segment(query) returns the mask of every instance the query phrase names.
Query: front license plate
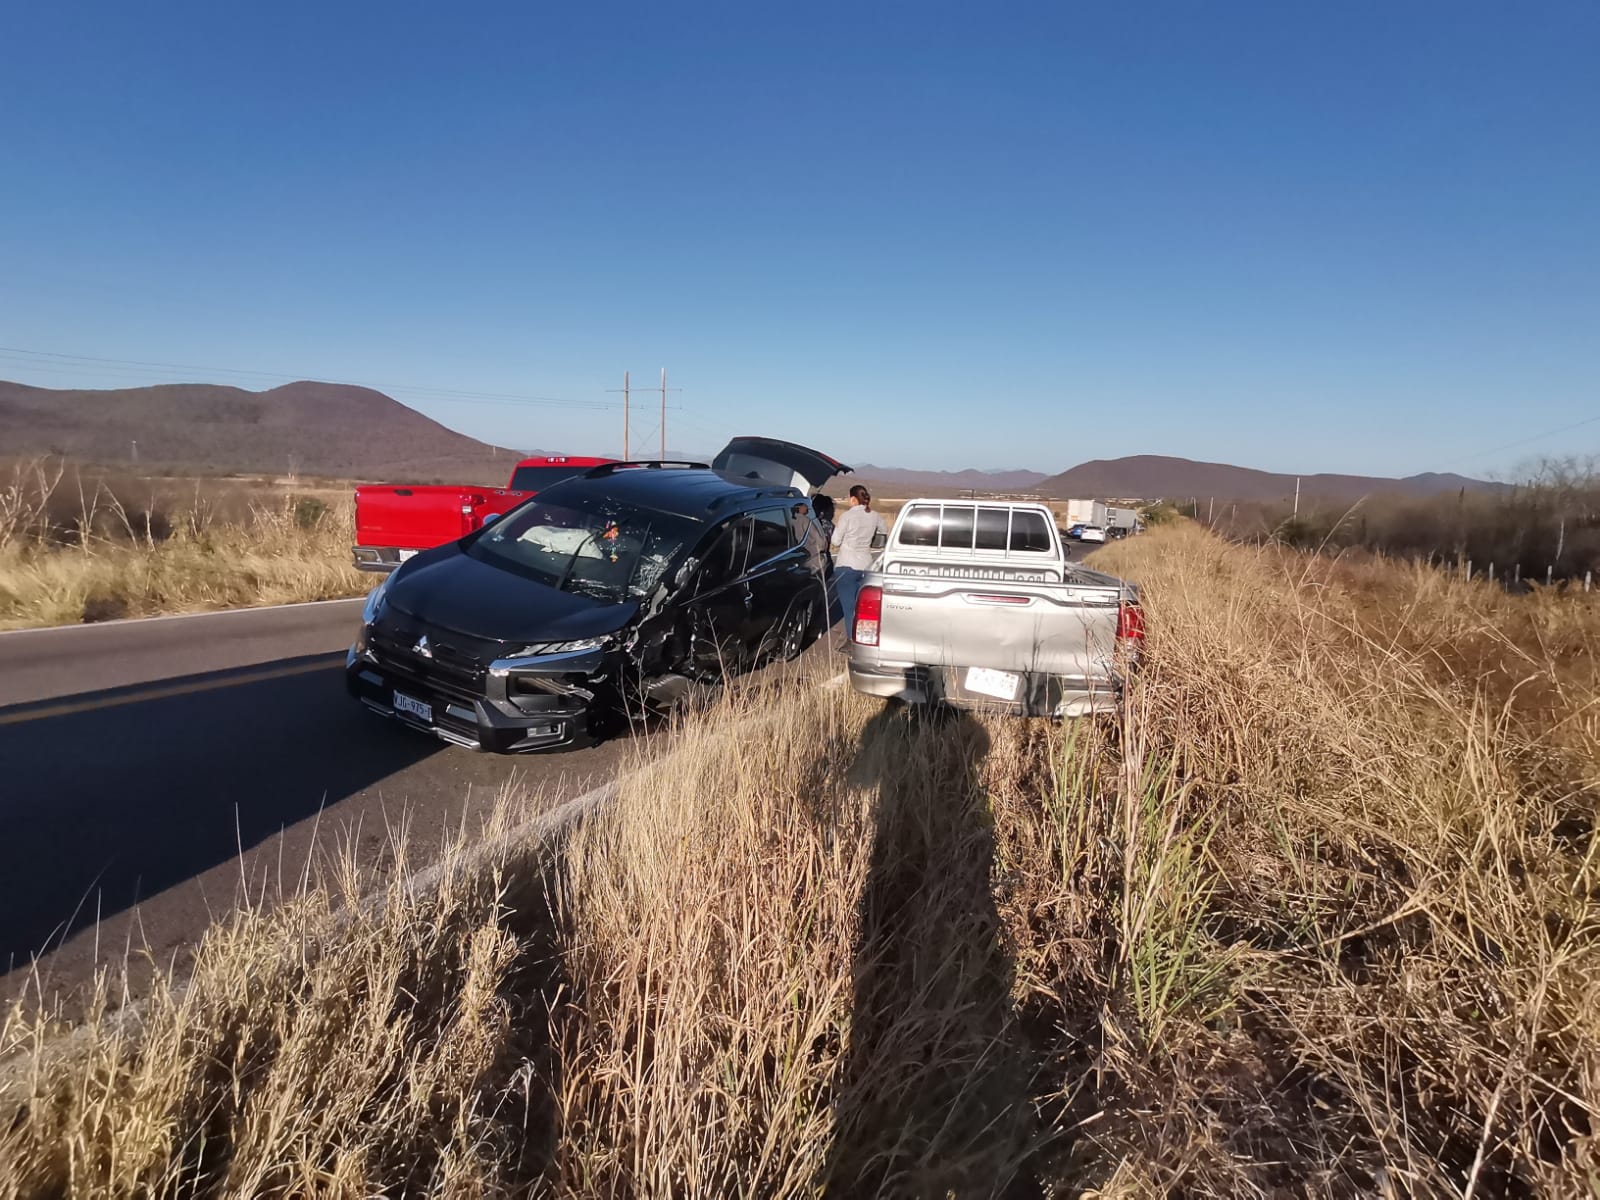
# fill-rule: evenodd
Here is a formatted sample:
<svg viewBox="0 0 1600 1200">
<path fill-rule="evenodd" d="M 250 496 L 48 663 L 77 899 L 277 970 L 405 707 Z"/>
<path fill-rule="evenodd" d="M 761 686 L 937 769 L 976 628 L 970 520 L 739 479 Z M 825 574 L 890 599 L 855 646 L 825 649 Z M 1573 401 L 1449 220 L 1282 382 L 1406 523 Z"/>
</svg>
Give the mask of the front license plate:
<svg viewBox="0 0 1600 1200">
<path fill-rule="evenodd" d="M 1012 701 L 1016 699 L 1021 679 L 1018 674 L 985 668 L 967 668 L 965 679 L 965 687 L 969 691 L 1003 700 Z"/>
<path fill-rule="evenodd" d="M 412 715 L 427 723 L 432 723 L 433 718 L 431 705 L 418 700 L 397 691 L 393 698 L 393 706 L 396 711 L 407 713 Z"/>
</svg>

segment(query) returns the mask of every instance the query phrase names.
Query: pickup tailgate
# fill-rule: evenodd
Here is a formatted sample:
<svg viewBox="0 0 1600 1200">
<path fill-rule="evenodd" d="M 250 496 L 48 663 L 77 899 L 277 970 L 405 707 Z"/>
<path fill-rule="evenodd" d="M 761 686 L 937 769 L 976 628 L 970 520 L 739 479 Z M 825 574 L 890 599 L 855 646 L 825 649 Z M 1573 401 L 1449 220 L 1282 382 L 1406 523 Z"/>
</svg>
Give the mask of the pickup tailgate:
<svg viewBox="0 0 1600 1200">
<path fill-rule="evenodd" d="M 1124 588 L 1118 580 L 1083 569 L 1068 568 L 1065 582 L 1025 582 L 1018 580 L 970 580 L 899 574 L 871 575 L 868 580 L 884 588 L 877 659 L 926 667 L 980 667 L 1009 672 L 1044 674 L 1088 680 L 1114 679 L 1117 619 Z"/>
<path fill-rule="evenodd" d="M 476 528 L 476 519 L 487 499 L 487 490 L 449 486 L 410 486 L 364 485 L 356 489 L 356 536 L 358 545 L 420 550 L 427 549 L 459 538 Z"/>
</svg>

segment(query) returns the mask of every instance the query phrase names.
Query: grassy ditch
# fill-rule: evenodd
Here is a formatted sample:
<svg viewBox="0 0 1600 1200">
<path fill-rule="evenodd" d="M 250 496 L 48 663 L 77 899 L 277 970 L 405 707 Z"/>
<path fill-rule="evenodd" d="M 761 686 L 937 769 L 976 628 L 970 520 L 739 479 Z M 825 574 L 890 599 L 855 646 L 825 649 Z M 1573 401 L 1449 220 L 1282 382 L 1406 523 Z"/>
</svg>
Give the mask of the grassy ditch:
<svg viewBox="0 0 1600 1200">
<path fill-rule="evenodd" d="M 348 493 L 284 488 L 269 484 L 221 486 L 216 482 L 79 476 L 57 461 L 29 460 L 0 471 L 0 629 L 66 624 L 178 612 L 356 596 L 371 583 L 348 563 L 354 510 Z"/>
<path fill-rule="evenodd" d="M 375 1194 L 610 1196 L 1016 1195 L 1563 1195 L 1583 1193 L 1600 1169 L 1593 1124 L 1600 1095 L 1600 850 L 1595 838 L 1597 619 L 1580 599 L 1438 585 L 1434 574 L 1225 544 L 1184 522 L 1100 552 L 1096 563 L 1141 580 L 1150 614 L 1150 656 L 1121 722 L 1061 725 L 959 716 L 922 720 L 832 687 L 759 686 L 685 727 L 671 754 L 641 768 L 553 865 L 502 859 L 484 880 L 425 897 L 392 883 L 352 926 L 333 929 L 333 910 L 365 885 L 354 868 L 283 909 L 242 915 L 206 943 L 193 987 L 151 1003 L 140 1042 L 91 1021 L 87 1056 L 11 1086 L 22 1115 L 0 1121 L 0 1195 Z M 50 1032 L 24 1005 L 6 1022 L 3 1047 L 14 1055 Z"/>
</svg>

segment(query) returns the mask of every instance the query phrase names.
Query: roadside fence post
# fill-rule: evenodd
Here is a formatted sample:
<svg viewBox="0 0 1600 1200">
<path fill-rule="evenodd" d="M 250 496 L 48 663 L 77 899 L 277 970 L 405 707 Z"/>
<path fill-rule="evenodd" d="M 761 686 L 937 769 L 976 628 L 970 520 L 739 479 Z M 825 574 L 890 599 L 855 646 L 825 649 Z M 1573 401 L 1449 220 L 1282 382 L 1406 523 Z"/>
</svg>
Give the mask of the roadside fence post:
<svg viewBox="0 0 1600 1200">
<path fill-rule="evenodd" d="M 1586 593 L 1589 592 L 1591 587 L 1592 571 L 1586 571 L 1584 581 L 1584 589 Z"/>
<path fill-rule="evenodd" d="M 1465 563 L 1465 580 L 1470 583 L 1472 578 L 1472 560 L 1467 559 Z"/>
<path fill-rule="evenodd" d="M 1514 584 L 1520 584 L 1520 562 L 1515 565 L 1514 572 Z"/>
<path fill-rule="evenodd" d="M 1547 586 L 1551 585 L 1553 581 L 1553 565 L 1547 565 L 1547 578 L 1546 580 Z"/>
<path fill-rule="evenodd" d="M 1495 572 L 1495 564 L 1491 561 L 1488 566 L 1487 573 L 1487 577 L 1488 583 L 1492 586 L 1494 582 Z"/>
</svg>

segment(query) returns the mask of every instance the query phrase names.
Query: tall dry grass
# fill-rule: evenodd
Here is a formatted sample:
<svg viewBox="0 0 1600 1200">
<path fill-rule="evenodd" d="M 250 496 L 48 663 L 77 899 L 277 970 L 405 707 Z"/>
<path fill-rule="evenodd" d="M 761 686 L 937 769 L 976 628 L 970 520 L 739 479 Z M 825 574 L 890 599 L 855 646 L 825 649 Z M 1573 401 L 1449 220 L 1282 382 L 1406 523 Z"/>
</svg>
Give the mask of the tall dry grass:
<svg viewBox="0 0 1600 1200">
<path fill-rule="evenodd" d="M 155 984 L 135 1003 L 112 974 L 101 978 L 87 1013 L 66 1025 L 27 996 L 11 1006 L 0 1032 L 0 1197 L 85 1196 L 491 1194 L 505 1174 L 529 1091 L 517 1081 L 536 1049 L 519 1041 L 509 1022 L 519 988 L 539 991 L 538 933 L 509 930 L 518 876 L 538 877 L 539 861 L 508 845 L 467 871 L 468 837 L 457 837 L 443 851 L 437 887 L 413 888 L 406 868 L 417 861 L 402 832 L 394 834 L 383 869 L 357 865 L 351 844 L 332 857 L 332 867 L 269 906 L 261 896 L 212 929 L 197 948 L 191 972 L 181 977 L 154 963 Z M 508 805 L 486 834 L 502 833 Z"/>
<path fill-rule="evenodd" d="M 729 728 L 691 727 L 671 757 L 626 786 L 615 808 L 575 840 L 569 851 L 561 903 L 572 990 L 557 1015 L 553 1039 L 559 1050 L 555 1089 L 561 1134 L 552 1186 L 558 1195 L 678 1196 L 980 1193 L 1003 1187 L 1015 1173 L 1032 1131 L 1031 1111 L 1012 1013 L 1010 967 L 990 886 L 992 835 L 979 782 L 989 736 L 970 718 L 925 723 L 837 689 L 782 692 Z"/>
<path fill-rule="evenodd" d="M 14 464 L 0 486 L 0 629 L 73 623 L 177 612 L 357 596 L 371 585 L 349 562 L 354 503 L 342 496 L 332 502 L 308 493 L 264 492 L 227 505 L 197 487 L 189 497 L 136 493 L 137 485 L 125 482 L 119 493 L 97 479 L 86 481 L 43 459 Z"/>
<path fill-rule="evenodd" d="M 91 1023 L 89 1057 L 31 1078 L 23 1117 L 0 1125 L 13 1194 L 537 1194 L 557 1196 L 1576 1195 L 1594 1187 L 1600 1074 L 1600 851 L 1594 837 L 1597 618 L 1576 597 L 1511 597 L 1413 572 L 1224 544 L 1186 523 L 1106 549 L 1096 563 L 1140 580 L 1150 617 L 1149 657 L 1119 721 L 1062 725 L 955 715 L 922 719 L 804 677 L 761 679 L 674 733 L 668 753 L 634 772 L 549 870 L 507 866 L 438 900 L 393 885 L 346 930 L 332 916 L 358 883 L 232 925 L 202 954 L 196 985 L 153 1002 L 140 1041 Z M 6 1031 L 12 1047 L 43 1034 L 20 1010 Z"/>
<path fill-rule="evenodd" d="M 1101 854 L 1080 834 L 1060 861 L 1100 872 L 1122 907 L 1098 914 L 1114 945 L 1102 951 L 1104 1117 L 1079 1147 L 1137 1189 L 1180 1187 L 1224 1196 L 1291 1188 L 1351 1195 L 1568 1194 L 1593 1186 L 1600 1163 L 1593 1138 L 1600 1073 L 1600 850 L 1594 838 L 1600 614 L 1579 597 L 1511 597 L 1418 568 L 1333 563 L 1279 550 L 1230 547 L 1186 525 L 1107 550 L 1097 563 L 1139 577 L 1153 617 L 1150 656 L 1118 747 L 1090 755 L 1087 811 Z M 1134 980 L 1153 967 L 1154 1018 Z"/>
</svg>

